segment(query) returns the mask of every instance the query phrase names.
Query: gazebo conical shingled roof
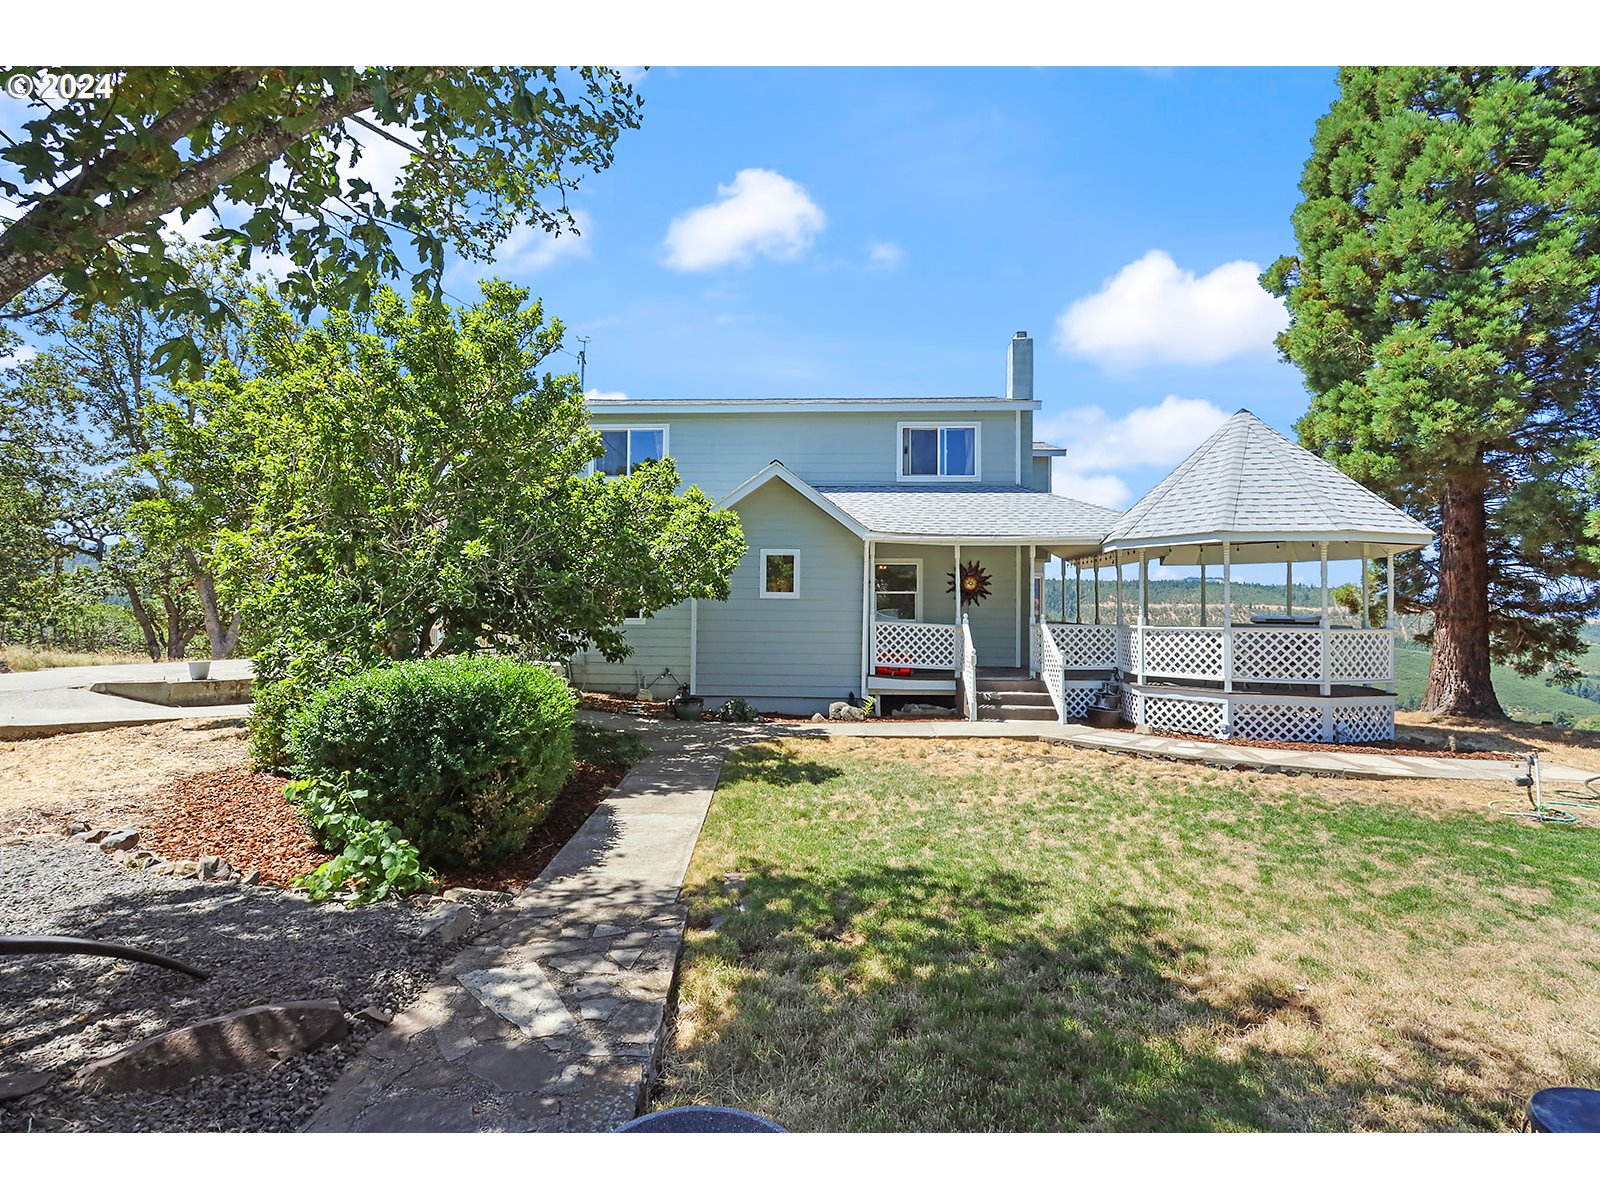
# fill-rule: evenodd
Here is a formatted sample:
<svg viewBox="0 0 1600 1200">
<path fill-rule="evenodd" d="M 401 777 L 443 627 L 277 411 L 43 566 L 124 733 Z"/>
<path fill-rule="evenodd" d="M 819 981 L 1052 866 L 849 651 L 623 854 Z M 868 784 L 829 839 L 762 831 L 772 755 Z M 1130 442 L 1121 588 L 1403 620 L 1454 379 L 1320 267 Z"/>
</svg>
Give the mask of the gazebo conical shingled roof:
<svg viewBox="0 0 1600 1200">
<path fill-rule="evenodd" d="M 1328 558 L 1361 558 L 1423 548 L 1434 539 L 1427 527 L 1343 474 L 1334 466 L 1280 434 L 1250 412 L 1241 408 L 1109 529 L 1098 558 L 1104 562 L 1135 560 L 1141 553 L 1173 564 L 1198 563 L 1203 546 L 1231 542 L 1233 562 L 1315 560 L 1326 550 Z"/>
</svg>

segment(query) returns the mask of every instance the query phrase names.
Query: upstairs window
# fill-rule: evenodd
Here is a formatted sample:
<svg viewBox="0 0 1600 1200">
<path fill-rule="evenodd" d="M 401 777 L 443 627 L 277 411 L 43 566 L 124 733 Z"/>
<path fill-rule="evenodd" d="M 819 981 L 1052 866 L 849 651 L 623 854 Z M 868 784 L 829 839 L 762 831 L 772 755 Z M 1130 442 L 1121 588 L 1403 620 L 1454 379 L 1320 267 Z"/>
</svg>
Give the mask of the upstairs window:
<svg viewBox="0 0 1600 1200">
<path fill-rule="evenodd" d="M 935 478 L 978 479 L 978 427 L 974 425 L 935 425 L 925 426 L 901 425 L 900 430 L 901 445 L 898 473 L 900 479 Z"/>
<path fill-rule="evenodd" d="M 597 430 L 603 442 L 603 455 L 594 461 L 594 471 L 607 476 L 622 476 L 647 463 L 657 461 L 666 456 L 667 432 L 664 427 L 644 427 L 640 428 L 609 428 Z"/>
</svg>

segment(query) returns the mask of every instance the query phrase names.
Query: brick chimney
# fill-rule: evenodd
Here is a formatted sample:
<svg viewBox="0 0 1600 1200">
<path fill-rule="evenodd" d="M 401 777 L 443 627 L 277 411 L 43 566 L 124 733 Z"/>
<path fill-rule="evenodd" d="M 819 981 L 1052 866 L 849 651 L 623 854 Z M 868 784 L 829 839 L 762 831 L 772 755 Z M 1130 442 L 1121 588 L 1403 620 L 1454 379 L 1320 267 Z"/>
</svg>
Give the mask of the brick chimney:
<svg viewBox="0 0 1600 1200">
<path fill-rule="evenodd" d="M 1025 331 L 1018 331 L 1009 345 L 1007 355 L 1007 376 L 1006 399 L 1030 400 L 1034 399 L 1033 384 L 1033 341 Z"/>
</svg>

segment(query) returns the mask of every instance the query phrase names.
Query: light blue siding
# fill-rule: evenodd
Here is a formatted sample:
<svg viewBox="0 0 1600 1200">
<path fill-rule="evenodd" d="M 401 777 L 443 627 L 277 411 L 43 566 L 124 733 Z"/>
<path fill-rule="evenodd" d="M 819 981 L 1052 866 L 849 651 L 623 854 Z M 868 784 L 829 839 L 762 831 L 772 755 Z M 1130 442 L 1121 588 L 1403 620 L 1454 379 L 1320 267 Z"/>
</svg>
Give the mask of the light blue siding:
<svg viewBox="0 0 1600 1200">
<path fill-rule="evenodd" d="M 627 623 L 622 633 L 635 650 L 624 662 L 609 663 L 596 651 L 586 651 L 574 656 L 571 665 L 574 682 L 585 690 L 618 693 L 632 696 L 641 685 L 647 686 L 664 670 L 670 670 L 682 684 L 689 684 L 690 606 L 686 602 L 663 610 L 641 623 Z"/>
<path fill-rule="evenodd" d="M 896 483 L 900 424 L 977 424 L 980 428 L 980 483 L 1009 484 L 1017 483 L 1018 412 L 895 410 L 882 413 L 825 412 L 795 413 L 661 414 L 656 417 L 595 415 L 595 426 L 668 427 L 668 453 L 675 461 L 684 484 L 696 484 L 714 499 L 722 498 L 777 458 L 812 485 Z M 1022 483 L 1030 481 L 1032 412 L 1021 413 L 1022 438 Z"/>
<path fill-rule="evenodd" d="M 1011 545 L 962 547 L 963 563 L 976 562 L 990 575 L 990 595 L 980 603 L 966 606 L 965 611 L 977 651 L 980 666 L 1013 667 L 1026 664 L 1026 643 L 1023 647 L 1023 658 L 1019 661 L 1016 642 L 1018 585 L 1019 571 L 1027 557 L 1027 549 Z"/>
<path fill-rule="evenodd" d="M 749 549 L 734 572 L 728 602 L 699 602 L 697 690 L 712 704 L 740 696 L 763 708 L 808 714 L 861 688 L 863 548 L 860 540 L 781 481 L 772 481 L 741 501 L 737 507 Z M 798 550 L 798 595 L 794 599 L 760 597 L 759 562 L 762 549 Z"/>
</svg>

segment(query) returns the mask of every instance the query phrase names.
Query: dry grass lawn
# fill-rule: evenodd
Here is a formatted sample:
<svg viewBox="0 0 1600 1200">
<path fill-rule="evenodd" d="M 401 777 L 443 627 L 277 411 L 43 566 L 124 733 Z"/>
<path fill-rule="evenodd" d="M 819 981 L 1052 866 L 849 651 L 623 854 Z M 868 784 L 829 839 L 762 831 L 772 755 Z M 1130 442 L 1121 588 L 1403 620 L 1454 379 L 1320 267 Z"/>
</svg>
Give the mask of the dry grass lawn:
<svg viewBox="0 0 1600 1200">
<path fill-rule="evenodd" d="M 134 818 L 145 809 L 145 797 L 182 776 L 243 764 L 249 760 L 243 719 L 197 718 L 150 725 L 0 742 L 0 835 L 43 832 L 73 818 L 106 825 Z"/>
<path fill-rule="evenodd" d="M 35 648 L 24 645 L 0 645 L 0 654 L 14 672 L 21 672 L 52 668 L 146 663 L 151 660 L 143 653 L 113 652 L 85 652 Z"/>
<path fill-rule="evenodd" d="M 837 740 L 764 743 L 730 757 L 689 874 L 691 925 L 660 1105 L 721 1102 L 762 1112 L 795 1130 L 1403 1130 L 1515 1128 L 1529 1093 L 1545 1085 L 1600 1085 L 1600 829 L 1534 825 L 1487 811 L 1490 798 L 1517 799 L 1504 785 L 1374 783 L 1208 770 L 1041 743 Z"/>
<path fill-rule="evenodd" d="M 1396 713 L 1397 735 L 1403 738 L 1414 738 L 1442 748 L 1453 735 L 1461 748 L 1502 751 L 1524 754 L 1532 752 L 1552 761 L 1595 771 L 1600 776 L 1600 732 L 1575 731 L 1506 720 L 1488 720 L 1452 717 L 1429 717 L 1423 713 Z"/>
</svg>

